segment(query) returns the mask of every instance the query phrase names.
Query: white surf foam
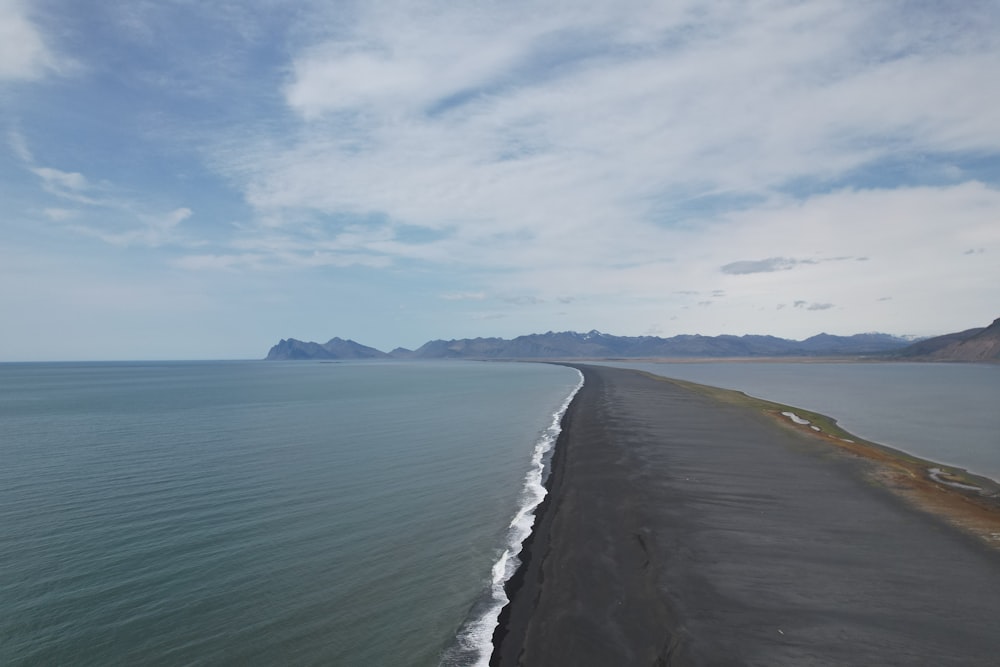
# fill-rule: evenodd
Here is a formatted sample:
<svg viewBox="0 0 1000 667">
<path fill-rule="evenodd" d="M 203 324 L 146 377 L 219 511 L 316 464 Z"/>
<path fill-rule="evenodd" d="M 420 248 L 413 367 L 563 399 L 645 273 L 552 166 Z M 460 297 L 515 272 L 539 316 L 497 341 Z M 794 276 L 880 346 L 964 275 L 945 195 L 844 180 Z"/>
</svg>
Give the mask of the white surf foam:
<svg viewBox="0 0 1000 667">
<path fill-rule="evenodd" d="M 535 511 L 547 493 L 544 483 L 545 461 L 552 449 L 561 431 L 561 420 L 573 399 L 583 385 L 583 376 L 580 372 L 578 383 L 553 415 L 550 425 L 542 432 L 534 448 L 529 469 L 525 476 L 519 507 L 508 527 L 504 549 L 492 567 L 489 600 L 479 615 L 460 630 L 458 638 L 458 655 L 445 655 L 441 665 L 473 665 L 477 667 L 488 667 L 493 648 L 493 635 L 497 626 L 501 609 L 509 602 L 504 586 L 521 565 L 516 554 L 520 553 L 524 541 L 531 533 L 535 519 Z"/>
</svg>

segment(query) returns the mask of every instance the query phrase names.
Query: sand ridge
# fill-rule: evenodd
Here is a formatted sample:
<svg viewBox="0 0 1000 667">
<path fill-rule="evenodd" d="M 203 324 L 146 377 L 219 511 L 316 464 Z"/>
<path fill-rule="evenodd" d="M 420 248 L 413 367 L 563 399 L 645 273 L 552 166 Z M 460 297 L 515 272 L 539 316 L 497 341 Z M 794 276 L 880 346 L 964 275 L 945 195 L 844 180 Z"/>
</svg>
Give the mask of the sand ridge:
<svg viewBox="0 0 1000 667">
<path fill-rule="evenodd" d="M 717 398 L 637 371 L 572 364 L 585 374 L 585 384 L 564 419 L 547 500 L 498 631 L 493 665 L 993 665 L 1000 650 L 1000 634 L 995 631 L 1000 585 L 1000 558 L 987 546 L 901 499 L 872 476 L 872 460 L 829 445 L 834 436 L 795 427 L 785 417 Z"/>
</svg>

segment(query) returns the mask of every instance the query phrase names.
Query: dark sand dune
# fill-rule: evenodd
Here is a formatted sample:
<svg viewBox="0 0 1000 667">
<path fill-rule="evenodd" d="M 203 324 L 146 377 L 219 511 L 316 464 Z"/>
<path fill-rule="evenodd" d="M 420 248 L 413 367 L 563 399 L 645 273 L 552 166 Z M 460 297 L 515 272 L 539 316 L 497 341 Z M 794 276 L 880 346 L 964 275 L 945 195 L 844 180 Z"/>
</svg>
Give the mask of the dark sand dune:
<svg viewBox="0 0 1000 667">
<path fill-rule="evenodd" d="M 555 667 L 562 665 L 1000 665 L 1000 559 L 994 551 L 942 522 L 912 508 L 863 476 L 865 461 L 838 451 L 820 439 L 779 427 L 755 410 L 726 404 L 634 371 L 580 365 L 586 383 L 567 413 L 554 464 L 550 494 L 507 609 L 496 634 L 495 664 Z"/>
</svg>

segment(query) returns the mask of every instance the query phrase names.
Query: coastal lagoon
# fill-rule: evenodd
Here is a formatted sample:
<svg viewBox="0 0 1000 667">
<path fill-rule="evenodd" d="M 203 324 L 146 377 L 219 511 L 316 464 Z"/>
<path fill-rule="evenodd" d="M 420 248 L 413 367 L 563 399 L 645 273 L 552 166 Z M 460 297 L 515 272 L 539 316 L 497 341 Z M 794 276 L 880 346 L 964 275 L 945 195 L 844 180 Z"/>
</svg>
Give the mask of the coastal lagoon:
<svg viewBox="0 0 1000 667">
<path fill-rule="evenodd" d="M 192 363 L 0 364 L 0 425 L 0 664 L 146 665 L 277 664 L 409 665 L 470 664 L 487 659 L 503 580 L 516 562 L 504 556 L 527 531 L 530 517 L 511 522 L 538 498 L 539 456 L 555 436 L 554 420 L 579 382 L 577 370 L 545 364 L 450 362 L 313 363 L 309 362 L 200 362 Z"/>
<path fill-rule="evenodd" d="M 933 461 L 951 465 L 1000 481 L 1000 364 L 800 362 L 749 361 L 687 362 L 642 362 L 614 361 L 603 365 L 642 370 L 659 375 L 740 391 L 753 396 L 811 410 L 835 418 L 842 427 L 859 436 Z"/>
</svg>

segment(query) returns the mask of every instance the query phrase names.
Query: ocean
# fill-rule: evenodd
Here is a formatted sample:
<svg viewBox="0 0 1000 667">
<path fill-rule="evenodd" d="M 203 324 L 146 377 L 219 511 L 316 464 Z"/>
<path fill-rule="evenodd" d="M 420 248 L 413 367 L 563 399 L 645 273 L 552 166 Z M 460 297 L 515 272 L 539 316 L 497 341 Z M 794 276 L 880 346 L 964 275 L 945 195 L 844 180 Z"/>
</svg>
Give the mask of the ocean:
<svg viewBox="0 0 1000 667">
<path fill-rule="evenodd" d="M 517 546 L 528 533 L 560 415 L 581 381 L 573 369 L 549 364 L 464 362 L 244 362 L 70 363 L 0 364 L 0 665 L 485 665 L 506 579 L 514 571 Z M 1000 366 L 939 364 L 709 363 L 615 364 L 733 389 L 831 415 L 857 435 L 1000 480 Z"/>
<path fill-rule="evenodd" d="M 216 362 L 0 364 L 0 665 L 484 665 L 503 596 L 502 583 L 516 565 L 517 547 L 530 530 L 532 510 L 544 493 L 540 483 L 561 414 L 581 380 L 576 370 L 547 364 L 452 362 Z"/>
<path fill-rule="evenodd" d="M 659 375 L 742 391 L 750 395 L 814 411 L 835 418 L 842 427 L 858 436 L 936 462 L 955 466 L 1000 482 L 1000 364 L 829 362 L 742 362 L 720 361 L 675 363 L 615 362 L 606 365 L 643 370 Z"/>
</svg>

